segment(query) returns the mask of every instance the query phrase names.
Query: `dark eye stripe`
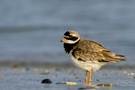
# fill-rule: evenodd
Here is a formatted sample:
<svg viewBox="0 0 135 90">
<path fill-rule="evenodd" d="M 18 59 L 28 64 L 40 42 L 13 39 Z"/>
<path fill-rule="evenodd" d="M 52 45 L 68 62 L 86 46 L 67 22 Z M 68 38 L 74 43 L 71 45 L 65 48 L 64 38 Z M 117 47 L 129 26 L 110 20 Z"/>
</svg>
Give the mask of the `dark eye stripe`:
<svg viewBox="0 0 135 90">
<path fill-rule="evenodd" d="M 77 37 L 71 37 L 69 38 L 65 38 L 68 40 L 73 40 L 74 41 L 78 39 Z"/>
</svg>

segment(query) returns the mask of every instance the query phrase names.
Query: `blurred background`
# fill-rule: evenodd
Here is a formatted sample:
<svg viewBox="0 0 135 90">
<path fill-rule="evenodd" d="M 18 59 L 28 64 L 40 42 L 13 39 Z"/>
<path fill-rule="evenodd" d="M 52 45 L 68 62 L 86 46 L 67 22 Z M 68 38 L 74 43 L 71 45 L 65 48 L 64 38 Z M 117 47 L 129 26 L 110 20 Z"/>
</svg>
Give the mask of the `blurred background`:
<svg viewBox="0 0 135 90">
<path fill-rule="evenodd" d="M 93 39 L 101 43 L 105 46 L 111 50 L 121 54 L 125 55 L 129 58 L 124 62 L 119 63 L 116 65 L 125 65 L 134 66 L 135 64 L 134 58 L 135 54 L 135 0 L 0 0 L 0 62 L 6 61 L 11 62 L 19 62 L 17 61 L 26 62 L 37 62 L 64 63 L 70 63 L 68 56 L 64 54 L 63 43 L 59 43 L 64 34 L 67 30 L 72 29 L 76 30 L 82 37 Z"/>
</svg>

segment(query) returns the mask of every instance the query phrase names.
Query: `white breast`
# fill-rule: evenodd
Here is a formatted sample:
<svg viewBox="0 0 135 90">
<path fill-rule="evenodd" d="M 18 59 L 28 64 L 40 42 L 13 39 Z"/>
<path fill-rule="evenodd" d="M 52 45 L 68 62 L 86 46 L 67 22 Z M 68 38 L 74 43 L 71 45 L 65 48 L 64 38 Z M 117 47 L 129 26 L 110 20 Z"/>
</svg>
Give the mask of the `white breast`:
<svg viewBox="0 0 135 90">
<path fill-rule="evenodd" d="M 86 62 L 82 61 L 81 61 L 77 59 L 72 55 L 72 51 L 70 51 L 69 55 L 73 64 L 78 67 L 85 70 L 90 70 L 91 67 L 93 71 L 95 71 L 99 69 L 101 69 L 99 68 L 106 64 L 105 62 L 91 61 L 84 61 Z"/>
</svg>

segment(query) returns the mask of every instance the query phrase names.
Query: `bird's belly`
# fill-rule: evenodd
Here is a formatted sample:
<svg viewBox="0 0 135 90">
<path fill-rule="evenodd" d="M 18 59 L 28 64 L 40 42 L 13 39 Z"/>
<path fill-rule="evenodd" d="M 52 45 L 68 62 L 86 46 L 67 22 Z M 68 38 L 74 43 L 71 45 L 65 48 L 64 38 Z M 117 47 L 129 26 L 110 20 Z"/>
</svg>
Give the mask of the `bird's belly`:
<svg viewBox="0 0 135 90">
<path fill-rule="evenodd" d="M 95 71 L 99 69 L 104 65 L 107 63 L 96 62 L 90 61 L 80 61 L 75 58 L 75 57 L 70 54 L 71 55 L 69 55 L 73 64 L 78 67 L 85 70 L 90 70 L 91 68 L 94 72 Z"/>
</svg>

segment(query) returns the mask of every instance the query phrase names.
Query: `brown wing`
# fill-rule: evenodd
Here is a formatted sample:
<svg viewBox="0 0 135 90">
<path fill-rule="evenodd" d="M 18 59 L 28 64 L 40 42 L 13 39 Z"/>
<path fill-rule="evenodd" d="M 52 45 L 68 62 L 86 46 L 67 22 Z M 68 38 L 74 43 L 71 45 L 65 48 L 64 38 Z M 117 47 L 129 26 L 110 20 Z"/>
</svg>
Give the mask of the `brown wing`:
<svg viewBox="0 0 135 90">
<path fill-rule="evenodd" d="M 126 58 L 124 55 L 120 55 L 108 50 L 103 50 L 102 53 L 105 58 L 105 61 L 112 62 L 124 61 Z"/>
<path fill-rule="evenodd" d="M 84 61 L 101 61 L 105 60 L 104 56 L 99 52 L 93 52 L 83 51 L 80 49 L 81 50 L 76 50 L 72 52 L 73 56 L 77 58 L 78 60 L 86 62 Z"/>
<path fill-rule="evenodd" d="M 125 59 L 125 57 L 121 55 L 117 55 L 116 53 L 110 51 L 102 45 L 94 41 L 93 41 L 86 39 L 85 40 L 83 39 L 78 43 L 77 47 L 75 47 L 72 53 L 74 56 L 74 57 L 78 58 L 78 60 L 84 61 L 88 61 L 88 60 L 92 61 L 105 62 L 116 62 L 116 61 Z"/>
</svg>

